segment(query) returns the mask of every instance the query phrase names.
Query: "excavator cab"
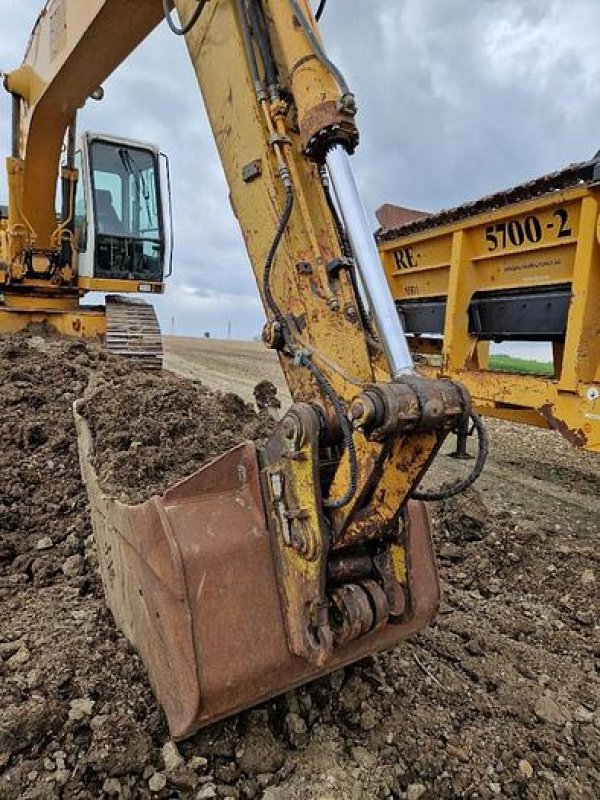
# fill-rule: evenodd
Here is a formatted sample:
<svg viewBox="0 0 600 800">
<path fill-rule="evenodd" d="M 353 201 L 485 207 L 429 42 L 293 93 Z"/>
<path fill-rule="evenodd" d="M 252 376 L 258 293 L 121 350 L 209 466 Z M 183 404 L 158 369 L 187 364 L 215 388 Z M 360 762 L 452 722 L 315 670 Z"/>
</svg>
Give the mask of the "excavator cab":
<svg viewBox="0 0 600 800">
<path fill-rule="evenodd" d="M 156 147 L 150 144 L 86 132 L 81 140 L 81 145 L 75 156 L 75 164 L 78 174 L 74 208 L 74 244 L 80 276 L 98 279 L 140 281 L 137 291 L 151 291 L 151 285 L 161 283 L 170 270 L 171 250 L 171 213 L 167 162 Z"/>
</svg>

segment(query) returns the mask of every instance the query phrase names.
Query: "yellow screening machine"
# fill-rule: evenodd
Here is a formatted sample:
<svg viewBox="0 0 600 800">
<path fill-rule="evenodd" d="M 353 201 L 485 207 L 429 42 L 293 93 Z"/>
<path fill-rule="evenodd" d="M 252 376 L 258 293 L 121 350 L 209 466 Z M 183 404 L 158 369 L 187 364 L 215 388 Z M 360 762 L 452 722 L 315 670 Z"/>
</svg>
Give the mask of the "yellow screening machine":
<svg viewBox="0 0 600 800">
<path fill-rule="evenodd" d="M 459 380 L 469 389 L 479 413 L 555 429 L 574 444 L 600 453 L 600 158 L 573 165 L 561 171 L 465 205 L 431 215 L 388 206 L 380 210 L 379 247 L 388 281 L 413 352 L 426 357 L 420 367 L 429 375 Z M 553 375 L 520 374 L 489 368 L 490 342 L 548 342 L 552 344 Z"/>
</svg>

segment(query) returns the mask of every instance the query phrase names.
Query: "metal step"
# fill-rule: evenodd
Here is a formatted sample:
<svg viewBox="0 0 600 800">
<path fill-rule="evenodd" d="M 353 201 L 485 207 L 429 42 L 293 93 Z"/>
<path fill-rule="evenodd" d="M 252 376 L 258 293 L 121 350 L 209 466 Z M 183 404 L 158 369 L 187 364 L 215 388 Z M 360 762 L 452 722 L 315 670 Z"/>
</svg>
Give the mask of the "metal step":
<svg viewBox="0 0 600 800">
<path fill-rule="evenodd" d="M 153 306 L 136 298 L 126 298 L 116 295 L 109 295 L 106 299 L 106 333 L 105 346 L 109 352 L 126 358 L 142 369 L 149 370 L 162 370 L 163 361 L 162 338 L 159 324 Z"/>
</svg>

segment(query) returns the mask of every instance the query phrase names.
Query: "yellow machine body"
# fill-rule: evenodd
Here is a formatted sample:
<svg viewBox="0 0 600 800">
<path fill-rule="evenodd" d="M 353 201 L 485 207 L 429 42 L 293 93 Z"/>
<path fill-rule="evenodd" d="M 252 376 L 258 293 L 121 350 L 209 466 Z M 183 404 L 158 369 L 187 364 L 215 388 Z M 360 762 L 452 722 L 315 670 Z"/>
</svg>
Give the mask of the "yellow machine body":
<svg viewBox="0 0 600 800">
<path fill-rule="evenodd" d="M 91 310 L 79 302 L 87 292 L 162 294 L 164 287 L 164 268 L 145 275 L 143 266 L 123 267 L 123 254 L 146 247 L 140 238 L 138 242 L 130 231 L 117 229 L 116 233 L 130 236 L 107 236 L 98 225 L 97 188 L 100 173 L 90 170 L 89 155 L 95 140 L 87 136 L 76 139 L 76 114 L 90 96 L 100 97 L 100 82 L 161 19 L 157 4 L 141 4 L 145 7 L 133 10 L 126 31 L 118 32 L 104 29 L 93 46 L 98 48 L 90 60 L 86 32 L 91 18 L 101 19 L 103 2 L 74 3 L 55 0 L 47 3 L 36 22 L 22 66 L 5 77 L 5 87 L 12 95 L 12 151 L 6 160 L 8 206 L 0 209 L 0 333 L 15 332 L 34 322 L 45 322 L 66 336 L 105 337 L 110 325 L 101 306 Z M 112 199 L 118 199 L 131 227 L 135 224 L 131 210 L 126 209 L 132 195 L 116 198 L 119 189 L 113 189 Z M 136 153 L 143 144 L 105 137 L 117 151 L 120 146 Z M 98 267 L 101 246 L 112 255 L 103 255 L 103 269 Z M 55 205 L 58 187 L 63 206 L 57 214 Z M 163 251 L 167 225 L 155 234 L 163 240 Z M 113 244 L 120 242 L 120 254 L 112 256 Z M 132 183 L 137 179 L 131 164 L 124 165 L 130 169 Z M 85 237 L 78 236 L 78 227 L 85 225 Z M 158 151 L 151 156 L 156 160 L 158 176 Z M 164 251 L 163 262 L 169 257 Z"/>
<path fill-rule="evenodd" d="M 428 358 L 421 368 L 430 375 L 460 380 L 469 390 L 480 414 L 556 429 L 573 444 L 600 452 L 600 195 L 595 176 L 596 162 L 586 162 L 497 196 L 379 233 L 379 247 L 390 288 L 403 319 L 414 351 Z M 552 341 L 554 375 L 518 374 L 489 368 L 490 341 Z"/>
</svg>

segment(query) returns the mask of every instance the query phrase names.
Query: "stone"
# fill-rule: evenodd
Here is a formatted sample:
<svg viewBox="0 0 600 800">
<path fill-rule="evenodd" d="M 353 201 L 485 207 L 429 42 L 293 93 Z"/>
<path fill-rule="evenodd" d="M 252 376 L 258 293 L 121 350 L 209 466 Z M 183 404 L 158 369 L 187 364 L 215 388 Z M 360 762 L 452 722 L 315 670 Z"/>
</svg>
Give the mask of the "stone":
<svg viewBox="0 0 600 800">
<path fill-rule="evenodd" d="M 596 579 L 594 571 L 591 569 L 587 569 L 583 571 L 581 576 L 580 581 L 583 585 L 590 585 L 594 583 Z"/>
<path fill-rule="evenodd" d="M 594 720 L 594 713 L 591 711 L 580 705 L 575 709 L 574 716 L 575 720 L 581 723 L 592 723 Z"/>
<path fill-rule="evenodd" d="M 264 711 L 254 711 L 249 714 L 247 732 L 244 738 L 243 745 L 236 752 L 236 758 L 240 769 L 248 775 L 256 775 L 260 773 L 269 773 L 276 772 L 283 764 L 285 755 L 282 745 L 274 737 L 268 725 L 268 714 Z"/>
<path fill-rule="evenodd" d="M 203 786 L 199 791 L 196 796 L 197 800 L 204 800 L 217 797 L 217 791 L 215 785 L 210 783 Z"/>
<path fill-rule="evenodd" d="M 190 769 L 198 771 L 205 769 L 208 765 L 208 760 L 201 756 L 194 756 L 189 760 L 188 765 Z"/>
<path fill-rule="evenodd" d="M 422 784 L 415 783 L 408 786 L 406 794 L 407 800 L 419 800 L 427 791 L 426 787 Z"/>
<path fill-rule="evenodd" d="M 377 762 L 377 758 L 365 748 L 361 746 L 356 746 L 351 748 L 351 754 L 354 761 L 366 770 L 370 770 L 374 768 Z"/>
<path fill-rule="evenodd" d="M 151 792 L 156 793 L 160 792 L 166 787 L 167 783 L 167 777 L 162 773 L 158 772 L 153 774 L 148 782 L 148 786 Z"/>
<path fill-rule="evenodd" d="M 106 778 L 102 786 L 103 792 L 109 796 L 119 796 L 121 793 L 121 784 L 119 780 L 115 778 Z"/>
<path fill-rule="evenodd" d="M 236 787 L 225 784 L 217 784 L 216 787 L 217 796 L 226 800 L 239 800 L 240 795 L 239 791 Z"/>
<path fill-rule="evenodd" d="M 8 659 L 16 653 L 20 648 L 25 646 L 25 642 L 21 639 L 9 642 L 0 643 L 0 661 Z"/>
<path fill-rule="evenodd" d="M 78 554 L 69 557 L 63 562 L 62 569 L 63 574 L 67 577 L 75 577 L 82 574 L 84 567 L 84 560 L 82 556 Z"/>
<path fill-rule="evenodd" d="M 6 661 L 6 666 L 10 669 L 17 669 L 29 661 L 30 657 L 30 653 L 25 645 L 21 645 L 17 652 Z"/>
<path fill-rule="evenodd" d="M 307 739 L 307 727 L 303 718 L 298 714 L 294 712 L 289 712 L 285 718 L 285 725 L 289 740 L 293 746 L 298 747 L 306 743 Z"/>
<path fill-rule="evenodd" d="M 542 695 L 537 700 L 534 707 L 534 712 L 539 719 L 550 724 L 561 725 L 567 720 L 561 708 L 549 695 Z"/>
<path fill-rule="evenodd" d="M 176 769 L 169 771 L 167 776 L 169 784 L 185 792 L 192 791 L 197 786 L 199 781 L 197 775 L 192 769 L 181 767 Z"/>
<path fill-rule="evenodd" d="M 589 626 L 593 625 L 594 620 L 594 616 L 592 612 L 588 610 L 577 610 L 575 613 L 575 619 L 580 623 L 584 625 Z"/>
<path fill-rule="evenodd" d="M 376 712 L 372 708 L 368 708 L 362 712 L 359 723 L 362 730 L 367 732 L 373 730 L 378 724 L 379 718 Z"/>
<path fill-rule="evenodd" d="M 36 549 L 42 551 L 50 549 L 53 547 L 53 543 L 52 539 L 48 536 L 39 539 L 36 543 Z"/>
<path fill-rule="evenodd" d="M 175 770 L 183 766 L 185 762 L 176 745 L 173 741 L 168 741 L 162 748 L 162 755 L 165 768 L 167 772 Z"/>
<path fill-rule="evenodd" d="M 42 739 L 64 720 L 60 703 L 48 700 L 37 695 L 32 695 L 29 699 L 3 708 L 0 717 L 0 752 L 10 754 L 18 751 L 29 745 Z"/>
<path fill-rule="evenodd" d="M 519 761 L 518 767 L 521 774 L 527 780 L 531 779 L 534 773 L 533 767 L 529 761 L 525 759 Z"/>
<path fill-rule="evenodd" d="M 79 721 L 91 716 L 95 703 L 94 701 L 89 698 L 78 698 L 70 702 L 68 715 L 70 720 L 75 721 Z"/>
</svg>

